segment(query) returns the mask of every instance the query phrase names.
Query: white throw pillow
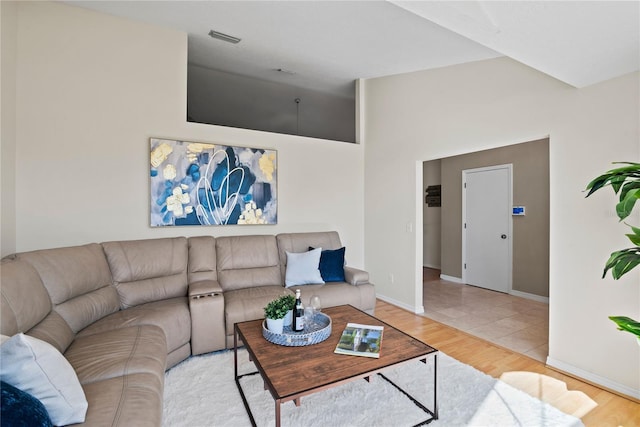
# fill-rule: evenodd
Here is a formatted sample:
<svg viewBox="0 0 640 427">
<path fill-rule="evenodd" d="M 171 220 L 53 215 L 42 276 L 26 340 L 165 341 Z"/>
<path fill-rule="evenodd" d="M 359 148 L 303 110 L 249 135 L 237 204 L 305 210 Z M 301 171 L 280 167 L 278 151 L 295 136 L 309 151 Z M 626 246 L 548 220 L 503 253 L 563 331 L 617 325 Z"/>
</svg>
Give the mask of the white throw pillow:
<svg viewBox="0 0 640 427">
<path fill-rule="evenodd" d="M 4 342 L 0 346 L 0 380 L 5 382 L 33 396 L 43 403 L 54 425 L 64 425 L 84 422 L 88 405 L 84 392 L 73 368 L 60 352 L 47 342 L 19 333 Z"/>
<path fill-rule="evenodd" d="M 324 284 L 319 268 L 320 259 L 322 248 L 317 248 L 310 251 L 302 253 L 294 253 L 286 252 L 287 258 L 287 262 L 285 278 L 285 286 L 288 287 L 299 285 L 312 284 Z"/>
</svg>

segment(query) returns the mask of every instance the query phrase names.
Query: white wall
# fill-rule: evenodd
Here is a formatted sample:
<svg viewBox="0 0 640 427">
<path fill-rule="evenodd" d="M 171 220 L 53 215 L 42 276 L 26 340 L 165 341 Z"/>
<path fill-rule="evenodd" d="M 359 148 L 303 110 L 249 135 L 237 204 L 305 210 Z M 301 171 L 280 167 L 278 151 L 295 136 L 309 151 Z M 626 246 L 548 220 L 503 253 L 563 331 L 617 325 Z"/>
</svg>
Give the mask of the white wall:
<svg viewBox="0 0 640 427">
<path fill-rule="evenodd" d="M 14 2 L 0 1 L 1 31 L 0 41 L 2 54 L 0 56 L 1 72 L 0 70 L 1 82 L 0 94 L 1 102 L 0 126 L 1 132 L 0 140 L 1 144 L 0 153 L 1 168 L 0 173 L 0 221 L 1 225 L 0 232 L 0 257 L 14 252 L 16 247 L 16 234 L 15 230 L 16 222 L 15 190 L 16 130 L 16 92 L 15 88 L 16 82 L 17 4 Z"/>
<path fill-rule="evenodd" d="M 169 236 L 261 234 L 295 231 L 337 230 L 347 248 L 348 263 L 356 267 L 363 267 L 363 149 L 361 145 L 190 123 L 186 123 L 187 34 L 109 16 L 58 3 L 23 2 L 19 4 L 17 78 L 16 218 L 17 251 L 123 239 L 139 239 Z M 149 140 L 150 136 L 254 147 L 278 149 L 278 226 L 245 226 L 149 228 Z"/>
<path fill-rule="evenodd" d="M 415 267 L 416 251 L 422 251 L 422 232 L 409 232 L 408 223 L 416 223 L 421 191 L 416 191 L 416 163 L 550 136 L 550 330 L 548 363 L 632 396 L 640 397 L 640 348 L 632 335 L 618 331 L 607 316 L 618 314 L 640 319 L 640 270 L 636 270 L 616 282 L 610 278 L 600 279 L 603 265 L 610 252 L 630 245 L 624 236 L 626 229 L 615 218 L 613 193 L 597 194 L 585 200 L 584 188 L 592 178 L 609 169 L 613 161 L 640 161 L 639 73 L 633 74 L 582 89 L 575 89 L 507 58 L 500 58 L 445 68 L 367 80 L 365 84 L 366 111 L 365 194 L 365 243 L 367 247 L 365 262 L 380 295 L 419 310 L 422 303 L 421 280 Z M 629 222 L 640 225 L 640 214 Z"/>
</svg>

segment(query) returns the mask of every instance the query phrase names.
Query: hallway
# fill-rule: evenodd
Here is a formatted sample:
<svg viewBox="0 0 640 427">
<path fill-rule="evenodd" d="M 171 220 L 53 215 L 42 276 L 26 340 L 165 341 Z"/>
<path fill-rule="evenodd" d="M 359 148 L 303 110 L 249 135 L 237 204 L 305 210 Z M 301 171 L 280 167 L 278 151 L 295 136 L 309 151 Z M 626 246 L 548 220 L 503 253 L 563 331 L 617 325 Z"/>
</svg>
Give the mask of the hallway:
<svg viewBox="0 0 640 427">
<path fill-rule="evenodd" d="M 549 315 L 548 304 L 472 286 L 446 281 L 439 278 L 439 270 L 423 268 L 423 303 L 425 311 L 424 316 L 530 357 L 544 363 L 548 354 L 548 339 Z"/>
</svg>

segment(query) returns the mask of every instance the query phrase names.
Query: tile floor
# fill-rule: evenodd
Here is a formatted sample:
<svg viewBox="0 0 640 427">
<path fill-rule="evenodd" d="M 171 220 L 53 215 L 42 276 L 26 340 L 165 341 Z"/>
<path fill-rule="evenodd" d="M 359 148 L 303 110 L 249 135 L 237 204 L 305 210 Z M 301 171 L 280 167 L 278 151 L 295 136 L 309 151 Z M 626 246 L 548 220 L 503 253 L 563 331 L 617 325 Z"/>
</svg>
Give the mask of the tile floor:
<svg viewBox="0 0 640 427">
<path fill-rule="evenodd" d="M 423 302 L 425 310 L 424 316 L 526 355 L 544 363 L 548 354 L 548 304 L 472 286 L 447 281 L 439 279 L 439 270 L 424 268 Z"/>
</svg>

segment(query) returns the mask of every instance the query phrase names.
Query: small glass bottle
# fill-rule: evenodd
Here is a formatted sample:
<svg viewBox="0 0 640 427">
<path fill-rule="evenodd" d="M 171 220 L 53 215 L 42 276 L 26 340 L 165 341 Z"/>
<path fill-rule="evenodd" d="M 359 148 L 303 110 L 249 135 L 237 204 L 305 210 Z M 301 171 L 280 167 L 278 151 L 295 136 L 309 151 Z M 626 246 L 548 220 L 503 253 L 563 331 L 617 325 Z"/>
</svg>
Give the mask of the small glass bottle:
<svg viewBox="0 0 640 427">
<path fill-rule="evenodd" d="M 296 332 L 301 332 L 304 328 L 304 307 L 301 300 L 301 293 L 299 289 L 296 292 L 296 299 L 294 311 L 293 315 L 292 330 Z"/>
</svg>

